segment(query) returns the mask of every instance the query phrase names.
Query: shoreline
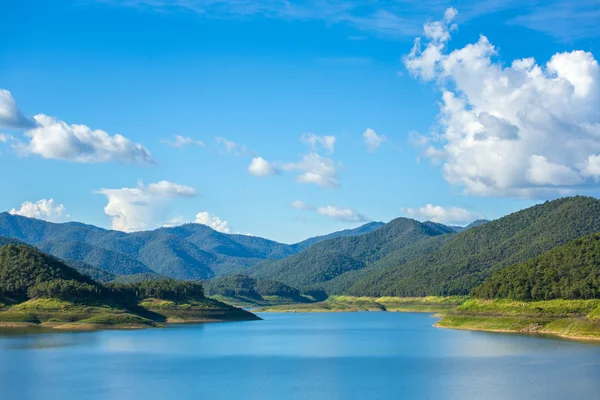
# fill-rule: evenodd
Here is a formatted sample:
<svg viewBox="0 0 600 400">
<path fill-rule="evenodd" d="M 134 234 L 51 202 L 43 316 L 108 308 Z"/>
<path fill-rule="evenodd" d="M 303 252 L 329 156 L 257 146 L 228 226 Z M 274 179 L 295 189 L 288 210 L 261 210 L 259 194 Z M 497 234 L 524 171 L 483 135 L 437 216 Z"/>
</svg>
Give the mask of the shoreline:
<svg viewBox="0 0 600 400">
<path fill-rule="evenodd" d="M 436 323 L 431 326 L 433 327 L 443 329 L 457 330 L 481 332 L 516 334 L 538 336 L 546 336 L 570 340 L 592 342 L 600 342 L 600 337 L 590 336 L 584 336 L 570 335 L 562 333 L 549 331 L 535 331 L 521 330 L 499 329 L 488 328 L 470 327 L 460 327 L 442 326 Z"/>
<path fill-rule="evenodd" d="M 505 300 L 483 300 L 464 297 L 440 297 L 412 298 L 388 297 L 372 298 L 366 297 L 332 296 L 331 298 L 319 303 L 276 306 L 253 309 L 252 312 L 287 312 L 291 313 L 330 312 L 407 312 L 428 313 L 440 319 L 432 326 L 439 328 L 489 332 L 545 335 L 564 339 L 594 342 L 600 342 L 600 300 L 553 300 L 533 302 L 524 302 Z"/>
</svg>

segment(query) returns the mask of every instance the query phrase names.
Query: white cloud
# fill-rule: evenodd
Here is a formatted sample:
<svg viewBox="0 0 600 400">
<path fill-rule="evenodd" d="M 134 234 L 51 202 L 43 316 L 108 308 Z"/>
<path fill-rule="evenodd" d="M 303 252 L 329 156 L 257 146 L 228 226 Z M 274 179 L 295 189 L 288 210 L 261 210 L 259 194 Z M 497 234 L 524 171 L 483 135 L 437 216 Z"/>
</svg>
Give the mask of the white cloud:
<svg viewBox="0 0 600 400">
<path fill-rule="evenodd" d="M 425 46 L 417 39 L 412 50 L 404 59 L 405 66 L 412 75 L 426 81 L 434 81 L 441 90 L 440 132 L 434 133 L 428 141 L 420 140 L 426 149 L 425 154 L 442 164 L 446 180 L 454 185 L 463 187 L 466 193 L 487 196 L 545 196 L 574 192 L 580 187 L 600 178 L 600 76 L 600 68 L 592 53 L 581 51 L 555 53 L 545 65 L 538 65 L 533 58 L 515 60 L 507 66 L 496 60 L 497 50 L 484 35 L 477 42 L 449 52 L 446 46 L 453 28 L 451 22 L 456 12 L 447 12 L 443 21 L 431 22 L 425 25 Z"/>
<path fill-rule="evenodd" d="M 227 221 L 221 220 L 218 216 L 212 215 L 207 212 L 201 212 L 196 215 L 195 223 L 206 225 L 219 232 L 224 233 L 230 233 L 230 229 Z"/>
<path fill-rule="evenodd" d="M 364 222 L 369 221 L 369 218 L 349 208 L 340 207 L 329 205 L 320 207 L 316 207 L 298 200 L 296 200 L 290 204 L 294 209 L 305 211 L 313 211 L 321 215 L 325 216 L 344 222 Z"/>
<path fill-rule="evenodd" d="M 216 137 L 215 141 L 222 146 L 222 153 L 231 154 L 238 156 L 257 156 L 256 152 L 249 149 L 245 146 L 222 137 Z"/>
<path fill-rule="evenodd" d="M 299 200 L 295 200 L 290 204 L 291 206 L 292 207 L 298 210 L 313 210 L 316 208 L 315 207 L 309 204 L 303 202 Z"/>
<path fill-rule="evenodd" d="M 310 146 L 310 147 L 314 152 L 318 152 L 321 148 L 332 154 L 334 151 L 336 139 L 334 136 L 318 136 L 312 133 L 306 133 L 302 135 L 300 140 Z"/>
<path fill-rule="evenodd" d="M 169 12 L 178 9 L 199 14 L 204 18 L 226 19 L 259 17 L 265 19 L 281 19 L 287 21 L 320 21 L 328 25 L 345 25 L 357 30 L 381 36 L 394 38 L 418 35 L 420 26 L 418 22 L 430 17 L 433 13 L 442 12 L 447 7 L 458 2 L 451 0 L 391 1 L 387 0 L 314 0 L 292 1 L 264 0 L 247 1 L 241 0 L 227 2 L 227 7 L 223 7 L 222 1 L 212 0 L 95 0 L 99 2 L 123 6 L 155 9 L 161 12 Z M 502 19 L 508 15 L 510 23 L 517 24 L 540 31 L 561 39 L 571 41 L 582 38 L 599 36 L 598 23 L 598 0 L 552 0 L 528 2 L 525 8 L 522 1 L 512 0 L 488 0 L 484 1 L 460 1 L 462 20 L 470 20 L 481 16 L 509 10 L 514 11 L 498 15 Z M 445 19 L 451 18 L 456 11 L 452 9 L 445 12 Z M 358 40 L 365 37 L 362 35 L 350 35 L 350 39 Z"/>
<path fill-rule="evenodd" d="M 27 129 L 35 127 L 35 123 L 23 115 L 19 109 L 12 95 L 9 90 L 0 89 L 0 128 L 23 129 Z"/>
<path fill-rule="evenodd" d="M 77 162 L 98 163 L 113 161 L 120 161 L 130 163 L 146 163 L 153 162 L 150 152 L 140 144 L 133 142 L 119 134 L 112 136 L 101 130 L 94 130 L 84 125 L 69 125 L 64 122 L 42 114 L 38 114 L 34 118 L 37 123 L 37 127 L 25 132 L 25 136 L 31 139 L 29 143 L 18 146 L 19 150 L 26 154 L 36 154 L 46 158 Z"/>
<path fill-rule="evenodd" d="M 339 207 L 329 205 L 324 207 L 319 207 L 316 209 L 317 213 L 340 221 L 347 222 L 365 222 L 369 220 L 368 218 L 361 214 L 351 209 Z"/>
<path fill-rule="evenodd" d="M 314 184 L 325 187 L 332 187 L 334 188 L 339 186 L 338 175 L 338 170 L 336 165 L 332 159 L 324 157 L 316 153 L 304 154 L 302 161 L 295 163 L 289 163 L 282 166 L 282 169 L 288 171 L 298 171 L 302 172 L 296 178 L 298 182 Z"/>
<path fill-rule="evenodd" d="M 154 229 L 167 223 L 167 217 L 169 213 L 171 201 L 176 198 L 188 198 L 196 196 L 196 191 L 191 187 L 177 184 L 167 181 L 161 181 L 145 186 L 140 182 L 136 188 L 104 189 L 95 192 L 107 196 L 108 203 L 104 209 L 106 215 L 111 218 L 111 228 L 117 230 L 128 232 Z"/>
<path fill-rule="evenodd" d="M 54 199 L 42 199 L 34 203 L 29 201 L 22 203 L 21 208 L 17 210 L 16 208 L 11 209 L 9 213 L 13 215 L 17 215 L 44 220 L 52 222 L 62 222 L 67 221 L 70 217 L 66 212 L 66 210 L 63 204 L 55 204 Z"/>
<path fill-rule="evenodd" d="M 463 208 L 455 207 L 450 207 L 446 208 L 441 206 L 435 206 L 429 203 L 425 206 L 417 209 L 411 208 L 402 209 L 409 217 L 425 221 L 431 221 L 446 224 L 467 224 L 478 219 L 485 218 L 483 214 L 476 212 L 469 211 Z"/>
<path fill-rule="evenodd" d="M 8 134 L 0 133 L 0 143 L 7 143 L 11 141 L 14 141 L 15 139 L 12 135 Z"/>
<path fill-rule="evenodd" d="M 201 147 L 205 147 L 207 145 L 203 142 L 204 141 L 196 140 L 190 137 L 186 137 L 179 135 L 175 135 L 175 139 L 173 141 L 163 140 L 162 142 L 166 144 L 171 147 L 177 148 L 181 148 L 185 146 L 189 146 L 193 145 Z"/>
<path fill-rule="evenodd" d="M 380 145 L 387 141 L 387 137 L 383 135 L 378 135 L 372 128 L 368 128 L 364 131 L 363 136 L 365 146 L 366 146 L 368 151 L 372 153 L 378 149 Z"/>
<path fill-rule="evenodd" d="M 277 168 L 273 163 L 269 162 L 261 157 L 256 157 L 251 160 L 250 166 L 249 164 L 248 168 L 248 172 L 252 175 L 257 176 L 268 176 L 276 174 L 279 172 Z"/>
</svg>

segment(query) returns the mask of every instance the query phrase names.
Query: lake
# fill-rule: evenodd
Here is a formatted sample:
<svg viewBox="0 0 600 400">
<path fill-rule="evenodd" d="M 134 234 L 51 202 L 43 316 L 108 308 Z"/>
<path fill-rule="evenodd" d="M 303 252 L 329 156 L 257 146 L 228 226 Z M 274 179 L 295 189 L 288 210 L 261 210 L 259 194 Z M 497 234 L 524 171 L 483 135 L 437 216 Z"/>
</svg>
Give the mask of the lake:
<svg viewBox="0 0 600 400">
<path fill-rule="evenodd" d="M 0 398 L 13 400 L 28 399 L 60 400 L 71 399 L 170 399 L 410 399 L 483 399 L 487 400 L 544 399 L 597 399 L 600 395 L 600 345 L 521 335 L 446 330 L 433 328 L 434 319 L 429 314 L 366 312 L 356 313 L 259 314 L 264 321 L 179 326 L 135 331 L 105 331 L 89 333 L 17 333 L 6 330 L 0 331 Z"/>
</svg>

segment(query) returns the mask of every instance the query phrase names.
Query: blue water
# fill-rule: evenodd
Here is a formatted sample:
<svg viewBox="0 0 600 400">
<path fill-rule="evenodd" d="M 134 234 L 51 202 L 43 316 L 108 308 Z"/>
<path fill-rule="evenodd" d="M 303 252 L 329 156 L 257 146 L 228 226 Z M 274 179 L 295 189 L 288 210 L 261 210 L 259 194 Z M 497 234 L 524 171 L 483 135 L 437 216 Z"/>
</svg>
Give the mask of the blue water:
<svg viewBox="0 0 600 400">
<path fill-rule="evenodd" d="M 600 345 L 529 336 L 448 330 L 432 328 L 433 319 L 426 314 L 374 313 L 261 314 L 265 321 L 180 326 L 171 328 L 134 331 L 106 331 L 90 333 L 73 333 L 15 334 L 5 330 L 0 332 L 0 399 L 88 400 L 101 399 L 352 399 L 459 399 L 511 400 L 600 399 Z"/>
</svg>

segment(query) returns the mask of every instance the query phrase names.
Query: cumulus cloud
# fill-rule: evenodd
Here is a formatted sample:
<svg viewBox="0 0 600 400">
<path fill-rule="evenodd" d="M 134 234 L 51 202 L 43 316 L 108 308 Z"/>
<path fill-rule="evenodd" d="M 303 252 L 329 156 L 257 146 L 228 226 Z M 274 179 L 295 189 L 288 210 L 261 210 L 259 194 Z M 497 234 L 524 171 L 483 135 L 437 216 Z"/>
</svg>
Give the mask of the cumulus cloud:
<svg viewBox="0 0 600 400">
<path fill-rule="evenodd" d="M 150 152 L 139 143 L 135 143 L 123 136 L 118 134 L 111 136 L 106 132 L 101 130 L 94 130 L 84 125 L 69 125 L 64 122 L 42 114 L 38 114 L 34 118 L 38 126 L 26 131 L 24 135 L 30 139 L 29 143 L 21 144 L 17 149 L 26 154 L 36 154 L 49 159 L 58 159 L 66 161 L 93 163 L 99 163 L 111 161 L 118 161 L 130 163 L 146 163 L 153 162 Z"/>
<path fill-rule="evenodd" d="M 26 217 L 39 219 L 52 222 L 63 222 L 70 219 L 63 204 L 56 204 L 53 198 L 49 199 L 42 199 L 36 202 L 27 201 L 21 204 L 21 208 L 17 210 L 14 208 L 9 211 L 10 214 L 24 216 Z"/>
<path fill-rule="evenodd" d="M 383 135 L 378 135 L 372 128 L 367 128 L 362 135 L 364 143 L 368 151 L 372 153 L 378 149 L 380 145 L 387 141 L 387 137 Z"/>
<path fill-rule="evenodd" d="M 409 217 L 425 221 L 431 221 L 446 224 L 467 224 L 478 219 L 484 218 L 483 214 L 476 212 L 469 211 L 463 208 L 455 207 L 449 207 L 435 206 L 431 204 L 427 204 L 426 206 L 419 208 L 407 208 L 403 210 Z"/>
<path fill-rule="evenodd" d="M 339 207 L 329 205 L 324 207 L 319 207 L 316 209 L 317 213 L 340 221 L 347 222 L 365 222 L 370 220 L 363 215 L 351 209 Z"/>
<path fill-rule="evenodd" d="M 191 146 L 193 145 L 201 147 L 205 147 L 206 145 L 203 141 L 197 140 L 194 139 L 190 137 L 186 137 L 179 135 L 175 135 L 174 140 L 170 141 L 167 140 L 161 141 L 171 147 L 176 148 L 181 148 L 187 146 Z"/>
<path fill-rule="evenodd" d="M 335 188 L 339 186 L 338 175 L 338 167 L 332 159 L 322 156 L 317 153 L 310 153 L 304 155 L 301 161 L 294 163 L 290 163 L 282 165 L 282 169 L 288 171 L 300 171 L 301 173 L 297 176 L 296 180 L 301 183 L 315 184 L 319 186 Z"/>
<path fill-rule="evenodd" d="M 309 204 L 303 202 L 299 200 L 295 200 L 290 204 L 291 206 L 292 207 L 298 210 L 313 210 L 316 208 L 315 207 Z"/>
<path fill-rule="evenodd" d="M 349 208 L 335 206 L 329 205 L 320 207 L 316 207 L 298 200 L 296 200 L 290 204 L 294 209 L 305 211 L 313 211 L 321 215 L 344 222 L 364 222 L 369 221 L 369 218 Z"/>
<path fill-rule="evenodd" d="M 245 146 L 241 144 L 235 142 L 222 137 L 216 137 L 215 140 L 222 148 L 221 152 L 225 154 L 232 154 L 238 156 L 257 156 L 256 152 L 249 149 Z"/>
<path fill-rule="evenodd" d="M 426 23 L 424 30 L 425 43 L 417 39 L 410 53 L 404 57 L 405 66 L 413 76 L 424 81 L 433 81 L 441 92 L 440 132 L 434 133 L 424 145 L 426 155 L 441 163 L 446 180 L 473 195 L 537 197 L 576 192 L 579 187 L 600 179 L 600 68 L 592 53 L 578 50 L 554 54 L 546 64 L 540 65 L 533 58 L 517 59 L 507 65 L 495 60 L 497 50 L 484 35 L 478 41 L 448 52 L 447 45 L 454 27 L 452 23 L 457 11 L 449 9 L 443 20 Z"/>
<path fill-rule="evenodd" d="M 268 176 L 276 174 L 279 172 L 277 168 L 274 163 L 269 162 L 261 157 L 256 157 L 251 160 L 250 166 L 249 164 L 248 168 L 248 172 L 252 175 L 257 176 Z"/>
<path fill-rule="evenodd" d="M 195 223 L 202 224 L 208 226 L 217 231 L 223 233 L 230 233 L 230 229 L 227 221 L 221 220 L 218 216 L 212 215 L 207 212 L 201 212 L 196 215 Z"/>
<path fill-rule="evenodd" d="M 312 133 L 307 133 L 302 135 L 300 140 L 308 145 L 313 151 L 317 152 L 321 150 L 325 150 L 329 153 L 332 154 L 334 151 L 336 139 L 334 136 L 318 136 Z"/>
<path fill-rule="evenodd" d="M 162 181 L 145 186 L 140 182 L 136 188 L 100 189 L 96 193 L 107 196 L 108 203 L 104 209 L 106 215 L 110 217 L 112 229 L 128 232 L 153 229 L 161 226 L 166 223 L 172 200 L 176 198 L 190 198 L 196 196 L 196 191 L 191 187 L 166 181 Z"/>
<path fill-rule="evenodd" d="M 27 129 L 35 127 L 35 123 L 29 119 L 25 117 L 19 109 L 10 91 L 4 89 L 0 89 L 0 128 L 21 129 Z"/>
</svg>

